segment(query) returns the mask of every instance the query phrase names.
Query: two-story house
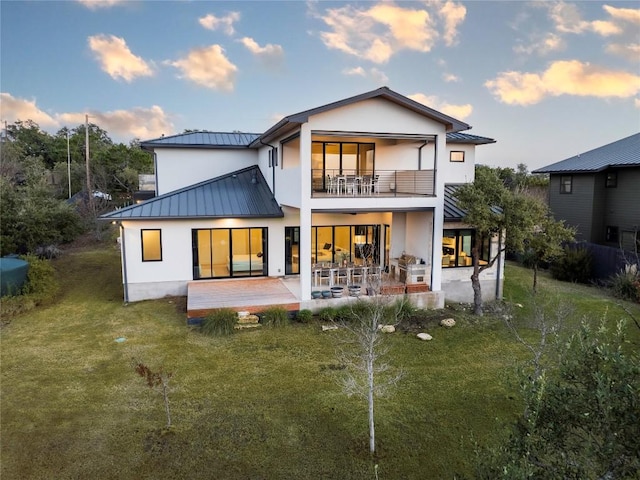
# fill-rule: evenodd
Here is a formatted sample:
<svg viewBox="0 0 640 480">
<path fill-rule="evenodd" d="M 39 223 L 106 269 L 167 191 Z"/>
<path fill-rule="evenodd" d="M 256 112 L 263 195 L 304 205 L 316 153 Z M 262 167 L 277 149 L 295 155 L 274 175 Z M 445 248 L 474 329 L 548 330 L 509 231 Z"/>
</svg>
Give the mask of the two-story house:
<svg viewBox="0 0 640 480">
<path fill-rule="evenodd" d="M 532 173 L 545 173 L 550 175 L 549 198 L 549 206 L 556 219 L 566 220 L 566 224 L 576 228 L 576 240 L 619 248 L 633 252 L 640 252 L 640 132 L 614 142 L 577 155 L 536 170 Z"/>
<path fill-rule="evenodd" d="M 445 298 L 457 301 L 472 301 L 473 293 L 470 282 L 473 230 L 462 223 L 460 210 L 448 208 L 456 205 L 444 186 L 474 181 L 475 146 L 495 142 L 489 138 L 462 133 L 471 126 L 384 87 L 286 117 L 262 134 L 238 133 L 192 132 L 141 142 L 154 155 L 157 196 L 140 204 L 127 207 L 102 216 L 120 225 L 125 300 L 130 301 L 186 294 L 190 283 L 208 281 L 217 282 L 258 277 L 294 279 L 301 308 L 313 308 L 313 293 L 331 284 L 363 282 L 363 275 L 385 275 L 395 281 L 426 284 L 434 305 L 443 306 Z M 501 294 L 503 263 L 499 262 L 481 276 L 484 295 L 490 299 Z M 498 239 L 483 251 L 483 260 L 496 250 Z M 348 278 L 329 268 L 349 265 Z M 420 266 L 409 268 L 406 261 Z"/>
</svg>

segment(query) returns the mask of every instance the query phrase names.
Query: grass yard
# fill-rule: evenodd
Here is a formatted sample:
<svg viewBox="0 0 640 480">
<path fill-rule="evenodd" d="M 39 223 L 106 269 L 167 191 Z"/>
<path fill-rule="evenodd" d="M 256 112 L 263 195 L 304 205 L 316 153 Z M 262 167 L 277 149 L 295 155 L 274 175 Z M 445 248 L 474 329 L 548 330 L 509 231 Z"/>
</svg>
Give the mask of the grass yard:
<svg viewBox="0 0 640 480">
<path fill-rule="evenodd" d="M 118 252 L 111 247 L 72 250 L 55 262 L 62 288 L 58 301 L 18 317 L 1 330 L 1 479 L 128 479 L 349 479 L 374 478 L 369 457 L 365 401 L 344 395 L 335 381 L 342 373 L 334 350 L 341 332 L 321 332 L 320 323 L 294 324 L 286 328 L 245 331 L 223 338 L 210 338 L 186 326 L 183 299 L 168 299 L 123 305 Z M 527 354 L 498 319 L 488 315 L 480 320 L 458 310 L 453 315 L 459 324 L 451 330 L 432 326 L 433 342 L 421 342 L 408 332 L 389 335 L 390 363 L 405 372 L 397 388 L 376 402 L 377 449 L 380 479 L 438 479 L 473 474 L 474 440 L 485 445 L 499 438 L 522 407 L 516 389 L 507 381 L 515 363 L 527 359 Z M 576 302 L 576 312 L 616 319 L 627 316 L 616 301 L 592 288 L 558 283 L 543 275 L 539 286 Z M 169 396 L 174 427 L 166 432 L 162 397 L 134 373 L 133 360 L 174 372 Z M 504 297 L 524 305 L 518 315 L 527 315 L 531 272 L 509 265 Z M 629 328 L 636 347 L 640 339 L 637 328 Z M 640 308 L 626 304 L 639 319 Z"/>
</svg>

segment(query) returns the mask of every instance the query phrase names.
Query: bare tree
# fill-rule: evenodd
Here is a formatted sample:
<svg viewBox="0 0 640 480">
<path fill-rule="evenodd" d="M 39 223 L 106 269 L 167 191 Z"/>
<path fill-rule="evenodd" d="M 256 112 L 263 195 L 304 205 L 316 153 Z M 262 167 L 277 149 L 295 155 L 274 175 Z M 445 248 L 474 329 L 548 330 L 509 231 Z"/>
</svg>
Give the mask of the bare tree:
<svg viewBox="0 0 640 480">
<path fill-rule="evenodd" d="M 169 382 L 173 375 L 173 372 L 165 372 L 162 366 L 154 372 L 142 362 L 136 362 L 135 369 L 136 373 L 145 379 L 148 386 L 152 389 L 158 388 L 163 397 L 167 421 L 166 427 L 169 428 L 172 426 L 168 395 L 169 387 Z"/>
<path fill-rule="evenodd" d="M 369 450 L 372 456 L 375 452 L 375 417 L 374 413 L 375 397 L 383 395 L 401 379 L 402 371 L 394 371 L 385 358 L 388 352 L 388 346 L 384 344 L 385 334 L 383 328 L 386 324 L 396 325 L 407 298 L 392 303 L 387 296 L 377 295 L 367 301 L 359 300 L 351 306 L 349 318 L 342 322 L 343 328 L 348 332 L 347 337 L 338 349 L 338 361 L 346 367 L 344 376 L 339 380 L 344 391 L 349 396 L 356 395 L 366 399 L 368 406 L 369 443 Z"/>
</svg>

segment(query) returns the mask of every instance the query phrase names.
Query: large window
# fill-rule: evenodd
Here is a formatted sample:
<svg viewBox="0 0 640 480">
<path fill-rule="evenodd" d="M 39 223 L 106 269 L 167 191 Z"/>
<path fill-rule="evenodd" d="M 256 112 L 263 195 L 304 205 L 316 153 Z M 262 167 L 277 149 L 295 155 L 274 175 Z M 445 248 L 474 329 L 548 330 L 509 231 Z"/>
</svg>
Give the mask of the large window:
<svg viewBox="0 0 640 480">
<path fill-rule="evenodd" d="M 347 225 L 345 226 L 324 226 L 312 227 L 312 263 L 322 264 L 335 263 L 351 263 L 359 265 L 380 263 L 380 225 Z"/>
<path fill-rule="evenodd" d="M 141 232 L 142 258 L 142 262 L 155 261 L 162 261 L 161 232 L 159 229 L 143 229 Z"/>
<path fill-rule="evenodd" d="M 572 176 L 570 175 L 564 175 L 560 177 L 560 193 L 563 194 L 571 194 L 572 192 Z"/>
<path fill-rule="evenodd" d="M 345 175 L 371 175 L 374 173 L 375 165 L 374 159 L 375 143 L 339 142 L 312 142 L 312 154 L 313 186 L 314 190 L 326 190 L 326 176 Z"/>
<path fill-rule="evenodd" d="M 194 279 L 257 276 L 267 275 L 267 228 L 223 228 L 221 229 L 200 229 L 192 231 Z"/>
<path fill-rule="evenodd" d="M 442 253 L 442 267 L 469 267 L 473 265 L 472 248 L 475 237 L 475 231 L 470 229 L 461 229 L 457 230 L 443 230 Z M 490 240 L 485 240 L 480 246 L 480 257 L 479 264 L 486 265 L 490 258 Z"/>
</svg>

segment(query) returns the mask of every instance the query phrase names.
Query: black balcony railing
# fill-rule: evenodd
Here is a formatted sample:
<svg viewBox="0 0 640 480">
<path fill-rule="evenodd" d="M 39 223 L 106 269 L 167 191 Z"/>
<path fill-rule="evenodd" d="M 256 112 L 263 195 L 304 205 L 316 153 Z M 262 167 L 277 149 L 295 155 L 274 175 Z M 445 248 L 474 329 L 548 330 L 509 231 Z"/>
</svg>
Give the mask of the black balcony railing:
<svg viewBox="0 0 640 480">
<path fill-rule="evenodd" d="M 344 170 L 312 169 L 312 197 L 345 197 L 352 196 L 356 197 L 381 196 L 432 196 L 436 193 L 434 185 L 435 179 L 434 170 L 376 170 L 372 172 L 360 172 Z"/>
</svg>

